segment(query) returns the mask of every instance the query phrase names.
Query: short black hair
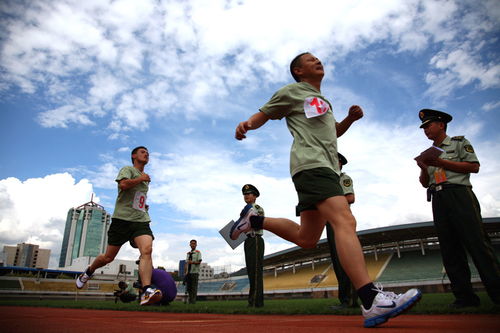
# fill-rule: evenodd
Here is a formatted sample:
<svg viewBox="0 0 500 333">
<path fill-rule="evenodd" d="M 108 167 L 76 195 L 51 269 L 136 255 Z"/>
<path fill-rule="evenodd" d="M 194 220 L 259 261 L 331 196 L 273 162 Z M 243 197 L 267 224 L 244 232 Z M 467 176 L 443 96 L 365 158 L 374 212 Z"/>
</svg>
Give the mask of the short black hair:
<svg viewBox="0 0 500 333">
<path fill-rule="evenodd" d="M 142 148 L 143 149 L 147 150 L 147 151 L 149 150 L 145 147 L 143 146 L 139 146 L 135 148 L 134 148 L 131 153 L 131 156 L 136 153 L 137 153 L 138 150 Z M 135 158 L 131 157 L 132 163 L 134 163 L 134 159 Z"/>
<path fill-rule="evenodd" d="M 290 66 L 290 71 L 292 76 L 295 80 L 296 82 L 300 82 L 300 78 L 295 74 L 293 70 L 295 67 L 299 67 L 301 63 L 300 64 L 300 59 L 303 55 L 308 54 L 310 54 L 310 52 L 303 52 L 298 55 L 291 61 Z"/>
<path fill-rule="evenodd" d="M 190 243 L 194 241 L 195 242 L 197 243 L 197 240 L 193 239 L 189 241 L 191 242 Z"/>
</svg>

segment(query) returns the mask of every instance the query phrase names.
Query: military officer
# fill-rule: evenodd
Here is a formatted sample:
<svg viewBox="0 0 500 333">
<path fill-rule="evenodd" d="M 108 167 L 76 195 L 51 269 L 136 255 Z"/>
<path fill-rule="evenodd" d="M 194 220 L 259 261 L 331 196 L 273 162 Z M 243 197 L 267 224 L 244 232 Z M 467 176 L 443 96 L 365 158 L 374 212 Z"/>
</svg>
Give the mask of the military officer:
<svg viewBox="0 0 500 333">
<path fill-rule="evenodd" d="M 247 238 L 244 243 L 245 259 L 247 272 L 250 285 L 248 300 L 248 307 L 262 307 L 264 304 L 263 281 L 263 263 L 264 249 L 263 230 L 253 230 L 246 233 Z M 256 204 L 256 200 L 260 195 L 258 190 L 253 184 L 245 184 L 242 188 L 243 198 L 246 204 L 251 204 L 259 216 L 264 216 L 264 211 L 262 207 Z"/>
<path fill-rule="evenodd" d="M 469 141 L 463 136 L 451 137 L 447 135 L 447 124 L 452 120 L 452 116 L 440 111 L 429 109 L 424 109 L 419 112 L 419 117 L 422 122 L 420 126 L 429 140 L 433 141 L 433 145 L 443 150 L 439 157 L 428 156 L 424 158 L 422 156 L 416 158 L 417 163 L 421 170 L 419 179 L 421 184 L 428 189 L 428 201 L 432 200 L 432 208 L 435 226 L 439 239 L 443 263 L 451 284 L 452 291 L 456 299 L 450 306 L 454 308 L 461 308 L 471 306 L 479 306 L 480 300 L 473 290 L 471 283 L 471 273 L 468 265 L 467 252 L 469 253 L 477 269 L 488 294 L 495 304 L 500 305 L 500 263 L 496 256 L 483 226 L 479 203 L 471 188 L 470 173 L 478 173 L 480 165 L 473 148 Z"/>
<path fill-rule="evenodd" d="M 340 301 L 340 306 L 334 306 L 331 308 L 335 310 L 350 307 L 358 307 L 357 300 L 357 293 L 350 280 L 340 264 L 339 258 L 336 250 L 335 237 L 333 229 L 329 223 L 326 223 L 327 238 L 331 257 L 332 265 L 338 281 L 338 297 Z M 340 172 L 340 184 L 344 194 L 349 204 L 349 205 L 355 202 L 355 196 L 351 177 L 344 172 Z M 347 164 L 347 159 L 342 154 L 338 153 L 339 165 L 340 170 L 342 171 L 342 167 Z"/>
</svg>

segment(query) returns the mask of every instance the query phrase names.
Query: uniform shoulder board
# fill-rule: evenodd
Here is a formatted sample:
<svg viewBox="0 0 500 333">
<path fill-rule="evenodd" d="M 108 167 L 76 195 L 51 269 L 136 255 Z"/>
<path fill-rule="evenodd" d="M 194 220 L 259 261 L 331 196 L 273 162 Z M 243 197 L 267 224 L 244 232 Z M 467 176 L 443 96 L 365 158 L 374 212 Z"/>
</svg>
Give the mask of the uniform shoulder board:
<svg viewBox="0 0 500 333">
<path fill-rule="evenodd" d="M 453 140 L 462 141 L 466 138 L 463 136 L 455 136 L 451 138 Z"/>
</svg>

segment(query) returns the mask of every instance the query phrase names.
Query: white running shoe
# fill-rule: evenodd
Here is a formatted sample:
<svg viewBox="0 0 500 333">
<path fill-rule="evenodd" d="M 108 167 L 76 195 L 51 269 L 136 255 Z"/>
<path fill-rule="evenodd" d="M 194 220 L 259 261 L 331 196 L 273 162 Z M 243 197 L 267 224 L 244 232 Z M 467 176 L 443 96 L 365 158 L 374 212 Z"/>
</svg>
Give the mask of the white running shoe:
<svg viewBox="0 0 500 333">
<path fill-rule="evenodd" d="M 230 237 L 232 240 L 236 240 L 239 236 L 241 233 L 250 231 L 251 229 L 250 216 L 256 216 L 257 212 L 253 209 L 253 205 L 251 204 L 247 204 L 243 209 L 240 214 L 240 217 L 233 225 L 230 232 Z"/>
<path fill-rule="evenodd" d="M 361 306 L 363 317 L 364 315 L 364 327 L 374 327 L 384 323 L 389 319 L 397 316 L 408 310 L 420 300 L 422 296 L 421 290 L 415 289 L 411 289 L 403 294 L 396 294 L 392 292 L 383 291 L 381 287 L 377 287 L 377 289 L 373 289 L 378 292 L 370 309 L 365 310 L 364 306 Z"/>
<path fill-rule="evenodd" d="M 141 305 L 149 305 L 154 304 L 158 302 L 162 299 L 162 292 L 158 289 L 151 287 L 150 287 L 141 295 L 140 304 Z"/>
<path fill-rule="evenodd" d="M 78 276 L 75 282 L 76 282 L 76 286 L 78 289 L 82 289 L 84 287 L 88 280 L 89 280 L 92 278 L 93 274 L 89 276 L 89 275 L 86 274 L 87 270 L 86 270 Z"/>
</svg>

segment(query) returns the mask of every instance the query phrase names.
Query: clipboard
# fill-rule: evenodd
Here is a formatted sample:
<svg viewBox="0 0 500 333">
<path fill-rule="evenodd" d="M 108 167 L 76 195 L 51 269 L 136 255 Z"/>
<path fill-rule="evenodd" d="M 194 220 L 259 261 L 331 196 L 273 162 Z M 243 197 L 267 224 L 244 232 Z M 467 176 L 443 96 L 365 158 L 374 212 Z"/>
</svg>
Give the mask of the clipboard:
<svg viewBox="0 0 500 333">
<path fill-rule="evenodd" d="M 444 151 L 444 150 L 440 148 L 435 146 L 431 146 L 431 147 L 422 152 L 420 155 L 414 158 L 416 161 L 420 161 L 425 163 L 425 161 L 429 160 L 433 160 L 439 157 Z"/>
<path fill-rule="evenodd" d="M 245 233 L 241 233 L 237 239 L 233 241 L 230 237 L 231 226 L 232 227 L 234 223 L 234 221 L 232 220 L 222 228 L 219 232 L 224 239 L 233 250 L 239 246 L 240 244 L 244 242 L 246 238 L 247 238 Z"/>
</svg>

